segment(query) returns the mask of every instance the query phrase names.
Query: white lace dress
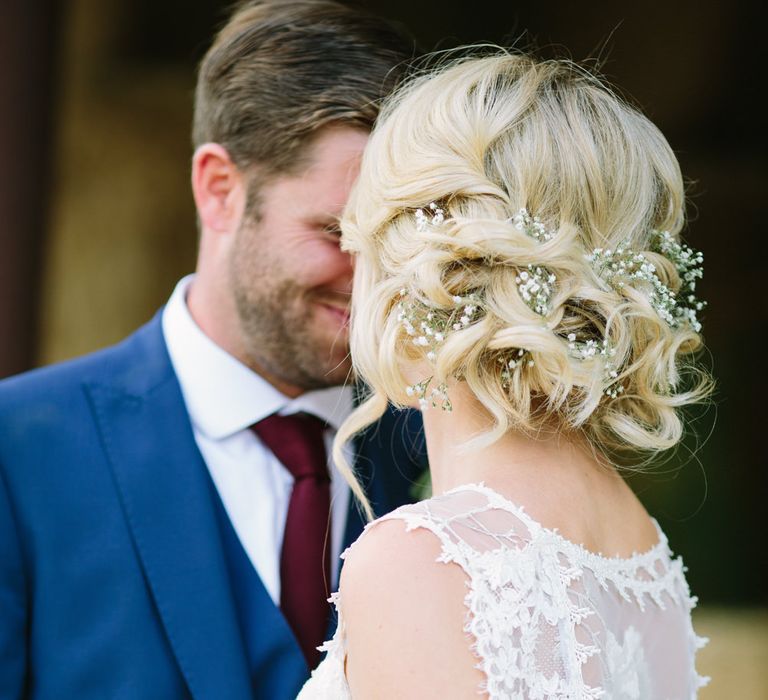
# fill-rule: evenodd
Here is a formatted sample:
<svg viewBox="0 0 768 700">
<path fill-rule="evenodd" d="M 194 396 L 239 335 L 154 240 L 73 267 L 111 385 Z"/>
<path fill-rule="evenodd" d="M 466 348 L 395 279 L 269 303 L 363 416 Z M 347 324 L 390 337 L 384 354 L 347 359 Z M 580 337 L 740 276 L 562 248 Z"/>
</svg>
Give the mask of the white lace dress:
<svg viewBox="0 0 768 700">
<path fill-rule="evenodd" d="M 627 558 L 609 558 L 590 552 L 537 523 L 525 511 L 482 484 L 464 486 L 414 505 L 404 506 L 369 525 L 393 519 L 403 520 L 407 530 L 426 528 L 439 539 L 442 550 L 438 562 L 459 564 L 467 576 L 466 632 L 484 679 L 477 694 L 493 699 L 588 700 L 679 700 L 693 698 L 708 679 L 697 675 L 694 663 L 695 652 L 707 642 L 692 629 L 691 612 L 697 601 L 691 597 L 680 558 L 672 559 L 666 538 L 656 523 L 660 541 L 650 551 Z M 351 699 L 344 672 L 345 638 L 338 593 L 331 597 L 340 613 L 335 637 L 320 648 L 328 653 L 300 693 L 297 700 Z"/>
</svg>

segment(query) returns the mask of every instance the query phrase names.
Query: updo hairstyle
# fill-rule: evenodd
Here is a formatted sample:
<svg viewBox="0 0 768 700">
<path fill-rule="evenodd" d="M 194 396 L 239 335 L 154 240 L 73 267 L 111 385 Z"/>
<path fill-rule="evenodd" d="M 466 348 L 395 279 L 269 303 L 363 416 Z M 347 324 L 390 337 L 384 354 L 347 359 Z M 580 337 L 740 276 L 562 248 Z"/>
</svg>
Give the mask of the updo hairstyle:
<svg viewBox="0 0 768 700">
<path fill-rule="evenodd" d="M 592 250 L 625 247 L 639 253 L 655 266 L 660 281 L 675 293 L 682 286 L 677 270 L 667 257 L 651 250 L 652 231 L 668 231 L 676 241 L 684 222 L 684 188 L 678 163 L 666 139 L 651 122 L 585 69 L 564 60 L 541 61 L 528 56 L 499 52 L 494 55 L 460 59 L 413 79 L 386 103 L 364 156 L 361 173 L 342 222 L 342 246 L 356 257 L 351 327 L 351 351 L 355 370 L 372 392 L 338 432 L 335 454 L 354 491 L 370 515 L 366 499 L 342 457 L 340 445 L 383 414 L 388 401 L 401 407 L 412 404 L 403 370 L 422 366 L 435 383 L 463 380 L 494 419 L 484 441 L 491 442 L 510 429 L 533 431 L 545 420 L 567 431 L 581 431 L 602 454 L 652 454 L 676 445 L 684 431 L 678 408 L 704 398 L 712 388 L 708 375 L 694 366 L 690 356 L 702 346 L 701 336 L 690 324 L 670 325 L 653 307 L 645 290 L 628 285 L 618 290 L 607 285 L 587 259 Z M 446 313 L 457 296 L 479 298 L 482 312 L 475 322 L 449 333 L 430 363 L 397 318 L 404 293 L 426 309 Z M 547 314 L 536 313 L 521 296 L 516 279 L 529 265 L 542 267 L 555 274 L 556 282 Z M 615 379 L 607 379 L 603 359 L 584 360 L 569 350 L 568 337 L 610 343 Z M 513 217 L 524 208 L 555 233 L 549 241 L 536 241 L 514 224 Z M 441 226 L 418 226 L 416 211 L 434 202 L 445 212 Z M 504 380 L 505 359 L 521 352 L 529 359 Z M 620 383 L 622 393 L 611 397 L 605 390 L 611 381 Z"/>
</svg>

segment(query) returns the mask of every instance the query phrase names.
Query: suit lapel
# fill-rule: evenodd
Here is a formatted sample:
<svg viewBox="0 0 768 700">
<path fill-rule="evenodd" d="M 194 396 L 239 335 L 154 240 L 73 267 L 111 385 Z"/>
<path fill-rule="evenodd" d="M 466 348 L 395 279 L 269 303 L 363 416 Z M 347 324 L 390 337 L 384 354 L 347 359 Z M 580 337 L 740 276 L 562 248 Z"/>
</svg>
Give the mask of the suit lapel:
<svg viewBox="0 0 768 700">
<path fill-rule="evenodd" d="M 241 634 L 230 594 L 230 586 L 213 507 L 207 471 L 196 444 L 183 400 L 156 320 L 134 337 L 137 358 L 134 366 L 108 383 L 87 385 L 93 407 L 126 516 L 143 569 L 176 659 L 195 700 L 217 700 L 224 697 L 239 700 L 252 698 Z"/>
</svg>

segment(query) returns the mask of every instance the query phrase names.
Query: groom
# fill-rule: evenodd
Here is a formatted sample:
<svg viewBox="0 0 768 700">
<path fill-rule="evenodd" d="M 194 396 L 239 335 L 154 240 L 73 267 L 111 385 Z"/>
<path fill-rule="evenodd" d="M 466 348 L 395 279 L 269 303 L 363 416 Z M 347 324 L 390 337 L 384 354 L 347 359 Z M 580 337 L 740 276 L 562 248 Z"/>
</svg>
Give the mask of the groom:
<svg viewBox="0 0 768 700">
<path fill-rule="evenodd" d="M 192 184 L 201 232 L 197 272 L 179 283 L 165 308 L 148 324 L 114 348 L 0 383 L 0 699 L 79 700 L 236 700 L 293 698 L 318 659 L 315 646 L 333 632 L 325 598 L 338 582 L 337 556 L 363 527 L 347 486 L 327 459 L 329 442 L 352 407 L 347 340 L 351 261 L 339 248 L 337 220 L 349 193 L 380 98 L 393 87 L 413 49 L 409 40 L 382 21 L 328 0 L 270 1 L 242 4 L 216 38 L 200 67 L 195 103 Z M 409 500 L 409 489 L 421 466 L 413 414 L 392 412 L 348 449 L 378 513 Z"/>
</svg>

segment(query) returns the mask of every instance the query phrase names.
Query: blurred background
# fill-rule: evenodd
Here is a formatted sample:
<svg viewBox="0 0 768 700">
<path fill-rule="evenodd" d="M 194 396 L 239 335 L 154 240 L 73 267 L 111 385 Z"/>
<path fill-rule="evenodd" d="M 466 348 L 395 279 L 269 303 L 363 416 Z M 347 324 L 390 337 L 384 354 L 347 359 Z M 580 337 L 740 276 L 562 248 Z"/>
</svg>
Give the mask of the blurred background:
<svg viewBox="0 0 768 700">
<path fill-rule="evenodd" d="M 764 419 L 767 300 L 758 287 L 766 264 L 761 254 L 768 183 L 764 111 L 759 108 L 765 52 L 766 3 L 681 0 L 568 2 L 564 0 L 488 2 L 373 0 L 358 3 L 407 26 L 425 48 L 444 48 L 476 41 L 535 43 L 544 55 L 568 55 L 577 60 L 599 58 L 602 71 L 652 117 L 676 150 L 689 184 L 689 242 L 705 253 L 705 273 L 700 296 L 710 301 L 704 317 L 708 362 L 720 384 L 714 406 L 691 415 L 697 436 L 650 475 L 632 478 L 632 483 L 688 565 L 690 585 L 701 601 L 696 617 L 698 631 L 713 638 L 700 657 L 700 671 L 714 677 L 702 698 L 768 698 L 768 609 L 765 522 L 768 486 Z M 69 358 L 118 341 L 148 319 L 165 302 L 178 278 L 194 269 L 197 237 L 188 179 L 190 117 L 196 66 L 231 4 L 213 0 L 3 0 L 0 9 L 0 149 L 5 165 L 0 172 L 0 377 Z"/>
</svg>

